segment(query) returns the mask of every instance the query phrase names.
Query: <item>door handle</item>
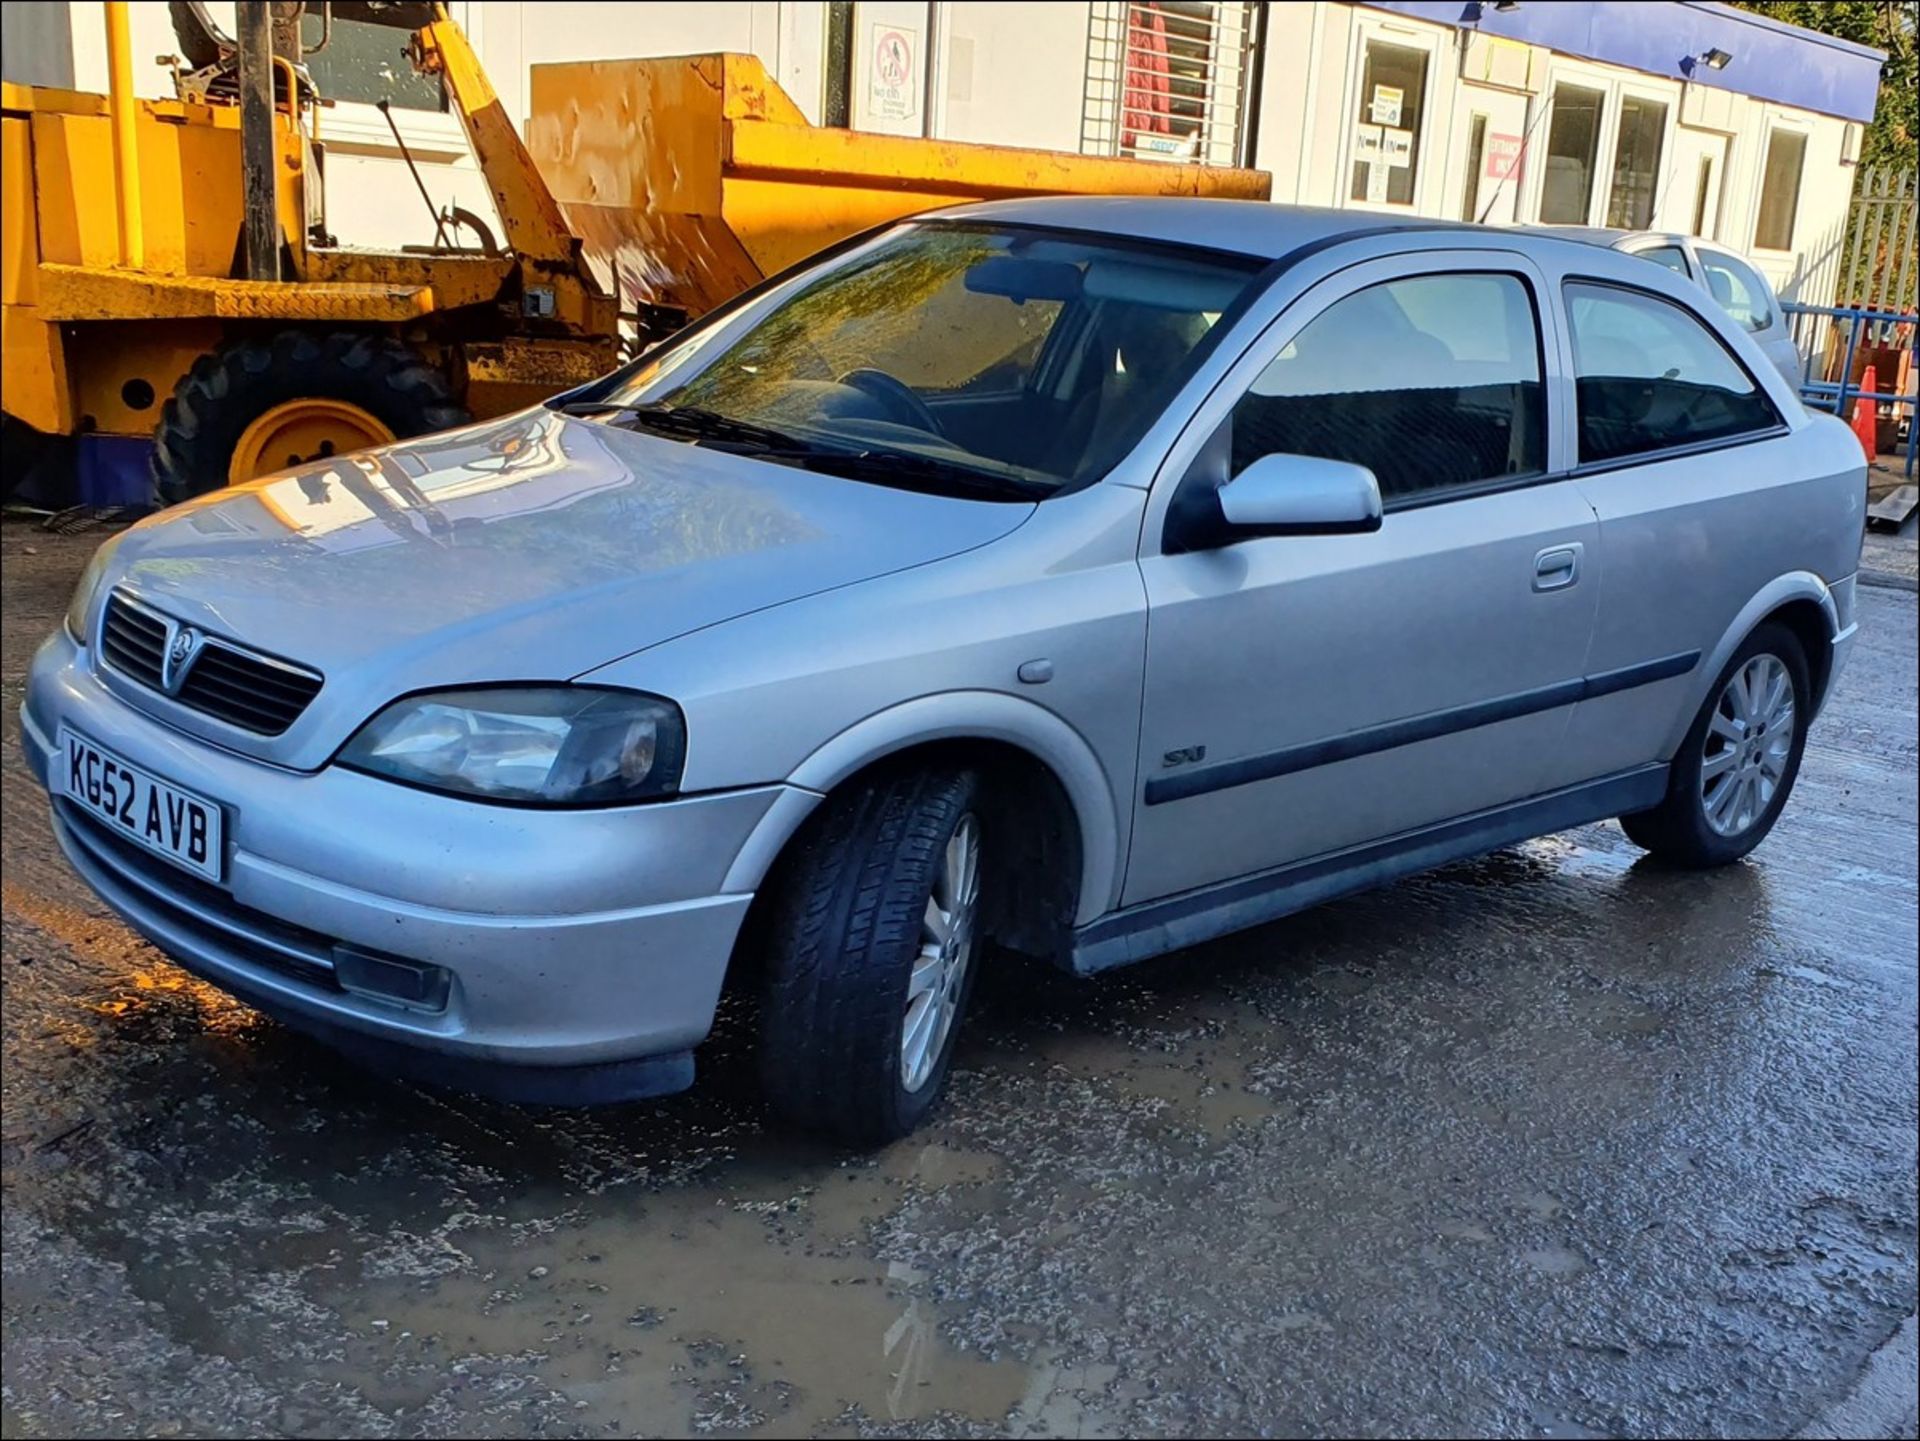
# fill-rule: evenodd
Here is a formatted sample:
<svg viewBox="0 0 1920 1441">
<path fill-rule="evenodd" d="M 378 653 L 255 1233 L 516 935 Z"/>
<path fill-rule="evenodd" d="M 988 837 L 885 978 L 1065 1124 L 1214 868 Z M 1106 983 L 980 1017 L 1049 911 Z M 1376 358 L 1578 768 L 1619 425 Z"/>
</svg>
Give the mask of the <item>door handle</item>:
<svg viewBox="0 0 1920 1441">
<path fill-rule="evenodd" d="M 1583 546 L 1580 542 L 1541 550 L 1535 557 L 1532 589 L 1536 592 L 1546 592 L 1565 588 L 1577 583 Z"/>
</svg>

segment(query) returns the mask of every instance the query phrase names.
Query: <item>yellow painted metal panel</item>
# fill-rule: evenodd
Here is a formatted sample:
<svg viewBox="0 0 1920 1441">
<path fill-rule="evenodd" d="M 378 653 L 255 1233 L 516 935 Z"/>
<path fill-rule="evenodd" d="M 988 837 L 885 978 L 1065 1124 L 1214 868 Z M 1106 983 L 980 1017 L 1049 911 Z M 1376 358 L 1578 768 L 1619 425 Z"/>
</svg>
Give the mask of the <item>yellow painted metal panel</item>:
<svg viewBox="0 0 1920 1441">
<path fill-rule="evenodd" d="M 342 249 L 309 252 L 308 282 L 339 284 L 430 286 L 437 312 L 495 301 L 517 267 L 512 256 L 488 257 L 477 255 L 438 256 Z"/>
<path fill-rule="evenodd" d="M 0 87 L 0 109 L 10 112 L 72 113 L 86 115 L 105 116 L 108 112 L 107 98 L 101 94 L 49 87 L 29 86 L 5 81 Z"/>
<path fill-rule="evenodd" d="M 862 133 L 850 130 L 741 122 L 730 124 L 721 138 L 728 144 L 723 161 L 728 176 L 776 176 L 835 188 L 867 184 L 950 204 L 957 197 L 1069 194 L 1193 196 L 1265 200 L 1270 196 L 1271 178 L 1262 171 L 1076 154 Z"/>
<path fill-rule="evenodd" d="M 222 108 L 166 102 L 141 102 L 138 115 L 139 187 L 145 254 L 142 270 L 167 275 L 228 276 L 232 270 L 242 213 L 238 129 L 215 121 Z M 116 265 L 120 254 L 113 190 L 112 129 L 106 116 L 42 109 L 32 112 L 34 180 L 44 256 L 57 263 L 95 266 Z M 280 188 L 282 228 L 299 264 L 305 255 L 302 142 L 285 115 L 276 117 L 285 183 Z"/>
<path fill-rule="evenodd" d="M 118 237 L 110 180 L 112 169 L 110 128 L 104 117 L 88 118 L 45 112 L 35 113 L 31 121 L 38 225 L 42 259 L 68 265 L 109 267 L 118 260 Z"/>
<path fill-rule="evenodd" d="M 166 219 L 155 227 L 178 240 L 178 263 L 163 268 L 178 274 L 227 277 L 233 270 L 243 218 L 243 192 L 240 180 L 240 156 L 237 130 L 194 123 L 155 127 L 171 132 L 173 143 L 165 148 L 143 137 L 143 155 L 164 149 L 172 163 L 173 200 L 147 196 L 148 214 L 157 221 L 164 211 Z"/>
<path fill-rule="evenodd" d="M 702 313 L 770 273 L 861 230 L 899 217 L 975 199 L 1059 193 L 1269 198 L 1272 179 L 1263 172 L 904 138 L 812 127 L 753 55 L 727 54 L 533 66 L 528 146 L 590 257 L 617 277 L 622 297 Z"/>
<path fill-rule="evenodd" d="M 402 322 L 424 316 L 436 308 L 431 286 L 358 283 L 300 284 L 190 276 L 161 276 L 108 268 L 44 264 L 40 271 L 41 308 L 46 318 L 67 321 L 98 321 L 200 317 L 239 320 Z"/>
<path fill-rule="evenodd" d="M 13 105 L 15 86 L 8 85 L 6 114 L 0 120 L 0 399 L 7 413 L 43 432 L 65 433 L 73 427 L 74 414 L 64 348 L 58 327 L 47 323 L 37 305 L 39 244 L 33 195 L 32 126 L 27 114 Z"/>
<path fill-rule="evenodd" d="M 122 436 L 149 436 L 159 418 L 163 403 L 195 361 L 220 343 L 224 333 L 220 321 L 169 319 L 71 327 L 65 345 L 71 365 L 74 417 L 69 427 Z"/>
<path fill-rule="evenodd" d="M 461 347 L 467 376 L 466 406 L 476 418 L 486 419 L 530 406 L 613 370 L 619 359 L 613 339 L 597 343 L 509 338 L 499 342 L 469 343 Z"/>
<path fill-rule="evenodd" d="M 36 268 L 40 256 L 33 196 L 31 126 L 26 117 L 9 114 L 0 120 L 0 305 L 32 305 L 36 298 Z"/>
<path fill-rule="evenodd" d="M 509 246 L 532 259 L 571 262 L 574 240 L 559 209 L 459 25 L 444 18 L 416 33 L 416 44 L 425 72 L 442 74 L 494 198 Z"/>
<path fill-rule="evenodd" d="M 75 417 L 63 341 L 58 326 L 46 323 L 36 306 L 0 306 L 0 374 L 5 377 L 0 396 L 5 412 L 43 432 L 65 434 L 73 430 Z"/>
</svg>

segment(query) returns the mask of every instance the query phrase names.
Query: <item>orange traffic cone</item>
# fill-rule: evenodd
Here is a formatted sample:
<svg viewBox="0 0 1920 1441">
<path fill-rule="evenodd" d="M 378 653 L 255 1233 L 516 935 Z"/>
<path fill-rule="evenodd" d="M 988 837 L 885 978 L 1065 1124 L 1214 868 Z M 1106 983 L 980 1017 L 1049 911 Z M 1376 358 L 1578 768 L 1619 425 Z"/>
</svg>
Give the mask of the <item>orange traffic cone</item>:
<svg viewBox="0 0 1920 1441">
<path fill-rule="evenodd" d="M 1872 464 L 1877 459 L 1877 401 L 1864 396 L 1856 402 L 1851 421 L 1852 427 L 1864 450 L 1868 463 Z M 1869 363 L 1864 369 L 1860 389 L 1864 392 L 1878 391 L 1876 367 Z"/>
</svg>

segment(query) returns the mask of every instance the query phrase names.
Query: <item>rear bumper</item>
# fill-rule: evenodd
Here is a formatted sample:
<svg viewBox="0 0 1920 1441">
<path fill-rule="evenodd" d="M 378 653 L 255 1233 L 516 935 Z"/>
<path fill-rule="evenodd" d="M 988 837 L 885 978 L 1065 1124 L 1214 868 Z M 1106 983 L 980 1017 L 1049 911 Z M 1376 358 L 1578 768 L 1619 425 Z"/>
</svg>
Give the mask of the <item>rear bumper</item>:
<svg viewBox="0 0 1920 1441">
<path fill-rule="evenodd" d="M 620 1100 L 685 1088 L 692 1078 L 691 1048 L 707 1034 L 750 893 L 727 893 L 726 870 L 780 793 L 779 786 L 609 811 L 540 812 L 462 802 L 343 771 L 289 772 L 190 740 L 136 711 L 93 681 L 84 651 L 59 634 L 36 657 L 21 718 L 23 747 L 31 771 L 47 786 L 62 725 L 228 809 L 228 847 L 221 884 L 203 882 L 123 838 L 52 789 L 54 831 L 69 861 L 111 907 L 183 967 L 286 1023 L 365 1061 L 433 1083 L 524 1101 L 557 1104 Z M 384 994 L 366 979 L 409 971 L 435 978 L 420 1002 Z"/>
<path fill-rule="evenodd" d="M 1830 619 L 1834 632 L 1831 638 L 1831 649 L 1825 680 L 1816 711 L 1823 709 L 1841 676 L 1851 655 L 1858 629 L 1856 605 L 1857 591 L 1857 573 L 1832 584 L 1829 590 L 1832 603 Z"/>
</svg>

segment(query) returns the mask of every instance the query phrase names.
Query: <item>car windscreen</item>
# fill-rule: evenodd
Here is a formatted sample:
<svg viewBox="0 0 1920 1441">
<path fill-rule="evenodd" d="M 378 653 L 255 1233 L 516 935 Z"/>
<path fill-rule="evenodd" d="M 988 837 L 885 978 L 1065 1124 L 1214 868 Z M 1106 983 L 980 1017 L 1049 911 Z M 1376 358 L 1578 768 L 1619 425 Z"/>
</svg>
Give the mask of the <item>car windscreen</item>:
<svg viewBox="0 0 1920 1441">
<path fill-rule="evenodd" d="M 616 423 L 865 480 L 973 494 L 1031 498 L 1099 477 L 1132 448 L 1218 340 L 1217 322 L 1250 290 L 1261 261 L 1065 231 L 942 222 L 905 224 L 804 278 L 768 308 L 696 330 L 664 346 L 574 410 Z"/>
</svg>

